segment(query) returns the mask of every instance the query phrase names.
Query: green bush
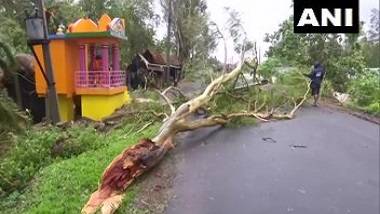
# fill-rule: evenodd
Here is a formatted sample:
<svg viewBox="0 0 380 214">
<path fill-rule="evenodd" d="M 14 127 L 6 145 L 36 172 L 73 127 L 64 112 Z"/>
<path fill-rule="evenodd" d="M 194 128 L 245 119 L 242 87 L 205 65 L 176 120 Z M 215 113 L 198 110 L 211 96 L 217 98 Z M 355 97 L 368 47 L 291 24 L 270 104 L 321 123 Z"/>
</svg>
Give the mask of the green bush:
<svg viewBox="0 0 380 214">
<path fill-rule="evenodd" d="M 251 111 L 268 112 L 274 109 L 281 111 L 286 112 L 294 108 L 294 102 L 300 102 L 308 88 L 308 85 L 304 77 L 300 72 L 303 68 L 291 68 L 286 71 L 280 73 L 276 73 L 276 81 L 273 83 L 261 86 L 253 86 L 249 88 L 243 88 L 239 90 L 232 90 L 232 84 L 227 84 L 225 88 L 230 90 L 222 93 L 218 93 L 206 109 L 211 110 L 211 113 L 218 115 L 226 115 L 232 113 L 240 113 L 245 111 L 249 112 Z M 231 120 L 227 127 L 235 127 L 247 125 L 253 125 L 257 122 L 255 118 L 248 118 L 243 117 L 239 118 L 235 118 Z"/>
<path fill-rule="evenodd" d="M 272 107 L 277 108 L 275 107 L 281 106 L 281 110 L 288 111 L 294 108 L 294 102 L 298 103 L 303 97 L 309 86 L 308 87 L 307 78 L 301 73 L 306 73 L 307 69 L 303 68 L 292 68 L 285 72 L 277 74 L 277 81 L 274 83 L 270 98 Z"/>
<path fill-rule="evenodd" d="M 330 80 L 325 79 L 322 84 L 321 89 L 321 96 L 331 98 L 333 97 L 334 89 L 332 84 Z"/>
<path fill-rule="evenodd" d="M 14 132 L 18 132 L 17 133 L 21 132 L 30 125 L 30 118 L 22 111 L 20 109 L 6 93 L 5 90 L 0 90 L 0 133 Z"/>
<path fill-rule="evenodd" d="M 152 137 L 158 129 L 157 125 L 152 126 L 137 135 L 136 130 L 142 127 L 137 127 L 133 124 L 126 126 L 122 129 L 114 132 L 106 137 L 102 140 L 106 146 L 101 149 L 89 151 L 70 159 L 54 163 L 42 169 L 37 175 L 25 193 L 15 193 L 10 196 L 0 204 L 0 209 L 7 213 L 80 213 L 81 208 L 88 199 L 91 193 L 98 187 L 98 183 L 103 171 L 112 160 L 115 157 L 126 148 L 136 143 L 141 136 L 148 137 Z M 129 209 L 127 205 L 133 200 L 135 193 L 135 189 L 133 186 L 128 192 L 124 200 L 123 207 L 120 209 L 126 213 L 130 213 L 125 209 Z"/>
<path fill-rule="evenodd" d="M 39 169 L 52 163 L 53 161 L 78 155 L 86 151 L 97 149 L 105 144 L 102 140 L 104 137 L 96 132 L 94 128 L 87 128 L 75 126 L 65 131 L 63 131 L 57 128 L 51 127 L 43 131 L 28 130 L 25 134 L 15 138 L 15 142 L 13 146 L 0 162 L 0 196 L 4 197 L 8 193 L 15 190 L 21 190 L 33 177 Z"/>
<path fill-rule="evenodd" d="M 54 157 L 71 158 L 72 156 L 76 156 L 86 151 L 94 150 L 106 145 L 106 142 L 102 142 L 102 139 L 104 139 L 104 136 L 98 133 L 94 128 L 90 127 L 83 127 L 75 126 L 71 128 L 66 132 L 62 135 L 59 141 L 54 144 L 52 154 Z"/>
<path fill-rule="evenodd" d="M 380 116 L 380 102 L 376 102 L 371 104 L 370 104 L 367 109 L 368 112 L 371 113 L 376 114 L 374 115 Z"/>
<path fill-rule="evenodd" d="M 351 82 L 350 90 L 349 92 L 352 98 L 353 103 L 359 107 L 366 109 L 369 113 L 380 114 L 379 108 L 380 98 L 379 75 L 379 71 L 372 71 L 374 72 L 367 71 Z"/>
<path fill-rule="evenodd" d="M 356 103 L 361 106 L 368 106 L 372 103 L 380 100 L 380 92 L 378 74 L 370 72 L 367 73 L 352 81 L 352 84 L 350 89 L 350 93 L 355 102 Z"/>
<path fill-rule="evenodd" d="M 271 80 L 273 76 L 275 76 L 278 71 L 278 70 L 282 65 L 281 60 L 277 58 L 273 57 L 269 58 L 262 64 L 258 67 L 258 75 L 262 76 L 265 79 Z"/>
<path fill-rule="evenodd" d="M 0 171 L 1 175 L 0 180 L 0 187 L 1 195 L 5 195 L 6 193 L 20 188 L 29 182 L 29 181 L 38 170 L 41 167 L 50 163 L 51 162 L 50 149 L 59 136 L 58 132 L 53 129 L 52 130 L 39 132 L 27 132 L 25 136 L 16 138 L 14 148 L 11 148 L 9 152 L 0 163 Z"/>
</svg>

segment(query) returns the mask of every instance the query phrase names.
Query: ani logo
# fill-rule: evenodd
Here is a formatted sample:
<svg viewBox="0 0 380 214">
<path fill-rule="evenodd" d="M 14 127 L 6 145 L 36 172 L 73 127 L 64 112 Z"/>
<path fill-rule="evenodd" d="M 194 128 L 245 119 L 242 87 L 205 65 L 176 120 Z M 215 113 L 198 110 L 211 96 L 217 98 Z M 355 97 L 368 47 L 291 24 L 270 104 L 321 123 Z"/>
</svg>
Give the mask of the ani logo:
<svg viewBox="0 0 380 214">
<path fill-rule="evenodd" d="M 325 0 L 321 1 L 311 0 L 294 0 L 294 32 L 297 33 L 359 33 L 359 0 Z"/>
</svg>

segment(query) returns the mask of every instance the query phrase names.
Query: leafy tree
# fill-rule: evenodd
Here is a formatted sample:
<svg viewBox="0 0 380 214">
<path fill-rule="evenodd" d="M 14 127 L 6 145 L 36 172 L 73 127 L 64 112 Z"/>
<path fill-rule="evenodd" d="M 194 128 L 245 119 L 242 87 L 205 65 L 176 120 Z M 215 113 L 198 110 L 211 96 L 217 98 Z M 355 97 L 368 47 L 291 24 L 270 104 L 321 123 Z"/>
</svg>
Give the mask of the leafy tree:
<svg viewBox="0 0 380 214">
<path fill-rule="evenodd" d="M 76 0 L 45 0 L 46 13 L 47 11 L 49 18 L 49 32 L 54 33 L 55 33 L 57 29 L 60 24 L 64 24 L 66 27 L 71 23 L 84 16 L 85 12 L 81 9 L 80 5 L 76 4 Z"/>
<path fill-rule="evenodd" d="M 372 9 L 371 19 L 370 23 L 370 27 L 367 33 L 366 37 L 363 38 L 361 42 L 362 47 L 366 62 L 368 67 L 376 68 L 380 67 L 380 41 L 379 43 L 380 37 L 380 32 L 379 28 L 380 24 L 379 17 L 379 10 L 377 9 Z"/>
<path fill-rule="evenodd" d="M 2 78 L 3 83 L 9 81 L 9 79 L 11 79 L 16 68 L 16 64 L 14 56 L 11 49 L 6 43 L 6 42 L 1 40 L 1 37 L 0 40 L 0 68 L 3 72 L 3 80 Z"/>
<path fill-rule="evenodd" d="M 0 29 L 0 40 L 7 44 L 11 49 L 12 52 L 20 53 L 21 52 L 26 52 L 28 51 L 26 43 L 26 36 L 25 31 L 19 23 L 10 18 L 0 17 L 0 23 L 2 23 L 2 25 Z"/>
<path fill-rule="evenodd" d="M 371 11 L 370 29 L 368 32 L 368 41 L 375 43 L 379 43 L 380 37 L 380 20 L 379 13 L 380 13 L 379 9 L 373 8 Z"/>
<path fill-rule="evenodd" d="M 371 68 L 379 68 L 380 66 L 380 57 L 379 59 L 380 53 L 380 43 L 373 43 L 368 41 L 367 38 L 364 38 L 361 42 L 363 53 L 366 63 L 367 66 Z"/>
<path fill-rule="evenodd" d="M 24 26 L 25 13 L 26 9 L 28 11 L 33 8 L 34 2 L 35 1 L 27 0 L 0 0 L 0 13 L 1 17 L 5 17 L 14 20 L 22 26 Z"/>
<path fill-rule="evenodd" d="M 367 106 L 373 103 L 374 102 L 380 102 L 380 88 L 378 87 L 379 83 L 378 75 L 379 75 L 378 71 L 376 72 L 368 72 L 364 75 L 362 75 L 358 76 L 357 81 L 353 81 L 350 90 L 353 97 L 355 101 L 356 102 L 361 106 Z"/>
<path fill-rule="evenodd" d="M 266 80 L 272 81 L 272 77 L 275 76 L 276 73 L 278 73 L 278 69 L 280 68 L 282 64 L 280 60 L 278 58 L 272 57 L 270 58 L 268 58 L 264 63 L 259 66 L 259 75 L 264 79 L 268 79 Z"/>
<path fill-rule="evenodd" d="M 23 128 L 25 128 L 28 121 L 28 119 L 24 113 L 20 111 L 18 106 L 11 100 L 5 92 L 3 88 L 9 82 L 12 80 L 15 80 L 14 76 L 16 68 L 16 63 L 12 52 L 10 47 L 4 42 L 0 39 L 0 74 L 0 91 L 0 134 L 1 138 L 6 139 L 7 137 L 7 133 L 11 131 L 22 131 Z M 16 96 L 18 96 L 17 101 L 21 100 L 19 88 L 17 88 Z"/>
<path fill-rule="evenodd" d="M 78 5 L 81 9 L 81 10 L 85 12 L 85 15 L 94 20 L 97 20 L 102 14 L 103 13 L 107 12 L 107 9 L 112 9 L 108 6 L 113 2 L 109 0 L 103 1 L 105 0 L 79 0 Z"/>
<path fill-rule="evenodd" d="M 380 90 L 379 86 L 380 82 L 379 80 L 380 70 L 374 71 L 368 71 L 364 74 L 358 76 L 351 84 L 350 89 L 350 93 L 353 99 L 353 103 L 357 106 L 371 113 L 375 114 L 380 115 Z"/>
<path fill-rule="evenodd" d="M 291 64 L 296 63 L 304 64 L 306 63 L 310 63 L 311 60 L 308 57 L 306 46 L 305 39 L 303 39 L 304 35 L 298 34 L 293 34 L 293 17 L 286 20 L 280 25 L 278 30 L 271 34 L 266 34 L 264 41 L 270 43 L 270 47 L 266 54 L 269 57 L 277 57 L 286 62 Z"/>
<path fill-rule="evenodd" d="M 231 36 L 234 46 L 234 50 L 237 54 L 241 54 L 240 55 L 241 60 L 245 58 L 246 53 L 254 50 L 256 44 L 254 42 L 250 41 L 246 32 L 243 25 L 239 12 L 230 8 L 225 8 L 226 12 L 229 14 L 229 18 L 227 22 L 227 27 L 229 30 L 230 38 Z"/>
<path fill-rule="evenodd" d="M 135 54 L 147 48 L 155 47 L 154 38 L 155 31 L 152 24 L 156 18 L 155 14 L 153 10 L 153 1 L 151 0 L 146 1 L 130 0 L 125 0 L 123 1 L 113 1 L 111 5 L 110 12 L 112 16 L 122 17 L 126 19 L 126 34 L 128 38 L 127 42 L 122 46 L 122 56 L 130 62 Z"/>
<path fill-rule="evenodd" d="M 172 29 L 174 36 L 175 49 L 181 61 L 193 60 L 197 58 L 205 58 L 216 46 L 213 35 L 209 27 L 209 18 L 207 12 L 207 4 L 205 0 L 161 0 L 161 4 L 163 8 L 165 21 L 167 22 L 169 13 L 169 3 L 172 2 Z"/>
<path fill-rule="evenodd" d="M 276 57 L 286 65 L 294 66 L 297 67 L 307 65 L 311 65 L 316 61 L 318 61 L 325 65 L 327 72 L 327 77 L 331 82 L 335 90 L 343 92 L 347 90 L 350 81 L 354 76 L 363 72 L 365 65 L 364 55 L 361 47 L 358 42 L 360 34 L 355 34 L 347 36 L 336 34 L 295 34 L 293 30 L 293 18 L 291 17 L 281 24 L 279 30 L 271 34 L 266 35 L 265 41 L 270 43 L 271 45 L 267 53 L 267 57 Z"/>
</svg>

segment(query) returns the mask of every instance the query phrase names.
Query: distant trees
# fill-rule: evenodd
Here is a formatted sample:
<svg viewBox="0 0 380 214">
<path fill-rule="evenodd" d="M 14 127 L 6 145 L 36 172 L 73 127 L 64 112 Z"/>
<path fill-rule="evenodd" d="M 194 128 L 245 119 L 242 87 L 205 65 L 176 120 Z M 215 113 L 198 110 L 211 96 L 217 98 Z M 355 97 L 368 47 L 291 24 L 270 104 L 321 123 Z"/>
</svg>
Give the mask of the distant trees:
<svg viewBox="0 0 380 214">
<path fill-rule="evenodd" d="M 135 0 L 45 0 L 45 4 L 49 19 L 49 32 L 54 33 L 60 24 L 68 25 L 77 19 L 83 17 L 89 17 L 96 21 L 103 13 L 107 13 L 113 17 L 120 17 L 126 19 L 126 32 L 128 39 L 122 48 L 122 60 L 126 62 L 130 62 L 135 53 L 139 52 L 146 48 L 162 49 L 166 49 L 167 44 L 163 41 L 155 40 L 155 36 L 158 25 L 163 22 L 167 22 L 169 0 L 161 0 L 161 4 L 164 17 L 160 17 L 153 8 L 154 0 L 148 0 L 145 1 Z M 210 53 L 216 48 L 217 42 L 217 38 L 209 25 L 210 21 L 207 11 L 207 2 L 204 0 L 171 0 L 172 4 L 172 33 L 172 52 L 176 55 L 184 62 L 198 63 L 209 59 Z M 34 1 L 26 0 L 0 0 L 0 21 L 2 24 L 0 31 L 3 40 L 10 41 L 9 45 L 17 52 L 27 52 L 24 21 L 26 15 L 25 11 L 32 12 L 34 8 Z"/>
<path fill-rule="evenodd" d="M 126 33 L 129 39 L 122 49 L 123 61 L 127 62 L 132 58 L 135 53 L 149 47 L 154 46 L 154 37 L 155 32 L 152 25 L 157 17 L 154 13 L 153 8 L 153 0 L 142 1 L 134 0 L 81 0 L 77 1 L 71 0 L 45 0 L 46 11 L 49 17 L 49 32 L 54 33 L 57 29 L 59 24 L 63 24 L 67 26 L 71 23 L 78 19 L 86 16 L 96 20 L 104 13 L 107 13 L 111 16 L 125 18 L 127 24 Z M 26 0 L 0 0 L 0 20 L 1 26 L 0 30 L 1 40 L 7 42 L 14 52 L 28 52 L 26 45 L 25 27 L 24 20 L 26 16 L 25 11 L 32 12 L 34 5 L 34 1 Z"/>
<path fill-rule="evenodd" d="M 321 61 L 326 67 L 328 72 L 327 79 L 330 80 L 335 90 L 343 92 L 347 90 L 349 85 L 350 79 L 359 74 L 364 72 L 364 68 L 368 66 L 366 62 L 360 35 L 365 33 L 345 35 L 337 34 L 297 34 L 293 33 L 293 17 L 290 17 L 281 24 L 279 29 L 274 33 L 266 35 L 265 41 L 270 43 L 271 45 L 267 53 L 266 53 L 268 57 L 276 57 L 285 64 L 294 66 L 301 65 L 307 65 L 311 66 L 315 61 Z"/>
<path fill-rule="evenodd" d="M 376 43 L 379 43 L 380 37 L 380 20 L 379 13 L 380 13 L 379 9 L 373 8 L 371 11 L 370 28 L 368 32 L 368 41 Z"/>
<path fill-rule="evenodd" d="M 210 53 L 216 46 L 215 38 L 212 33 L 209 26 L 209 17 L 207 13 L 207 4 L 205 0 L 161 0 L 164 15 L 164 19 L 166 23 L 168 22 L 169 8 L 171 8 L 171 20 L 172 26 L 171 26 L 173 38 L 173 47 L 174 51 L 181 61 L 193 61 L 197 59 L 208 58 Z M 172 7 L 168 7 L 171 1 Z"/>
<path fill-rule="evenodd" d="M 380 110 L 380 98 L 378 95 L 378 87 L 379 83 L 378 79 L 379 71 L 370 70 L 367 68 L 380 68 L 379 23 L 379 10 L 373 8 L 371 17 L 371 21 L 367 26 L 370 28 L 365 33 L 362 27 L 364 23 L 361 23 L 360 34 L 297 34 L 293 33 L 293 16 L 286 20 L 280 25 L 279 29 L 271 34 L 266 35 L 265 41 L 270 43 L 270 47 L 266 54 L 269 58 L 265 64 L 260 67 L 260 72 L 267 74 L 273 75 L 274 68 L 282 65 L 286 65 L 294 67 L 303 67 L 304 73 L 309 72 L 305 66 L 310 66 L 316 61 L 320 61 L 326 66 L 327 72 L 326 78 L 327 82 L 326 86 L 332 86 L 335 91 L 350 93 L 352 97 L 352 104 L 372 113 L 379 114 Z"/>
<path fill-rule="evenodd" d="M 377 9 L 372 9 L 371 14 L 370 26 L 366 36 L 362 41 L 363 50 L 365 57 L 366 62 L 369 67 L 380 67 L 380 36 L 380 23 L 379 19 L 380 19 L 379 15 L 380 11 Z"/>
</svg>

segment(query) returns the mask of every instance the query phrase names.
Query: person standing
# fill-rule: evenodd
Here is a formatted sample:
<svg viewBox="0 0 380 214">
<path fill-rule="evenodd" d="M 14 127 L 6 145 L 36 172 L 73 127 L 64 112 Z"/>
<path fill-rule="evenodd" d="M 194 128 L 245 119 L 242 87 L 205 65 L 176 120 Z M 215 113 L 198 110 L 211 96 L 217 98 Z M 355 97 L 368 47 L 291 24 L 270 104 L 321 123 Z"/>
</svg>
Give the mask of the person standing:
<svg viewBox="0 0 380 214">
<path fill-rule="evenodd" d="M 310 74 L 306 75 L 306 76 L 310 78 L 311 81 L 310 86 L 312 95 L 314 99 L 314 101 L 313 105 L 316 106 L 317 106 L 320 96 L 320 89 L 326 72 L 324 67 L 320 62 L 316 62 L 314 65 L 312 70 Z"/>
</svg>

